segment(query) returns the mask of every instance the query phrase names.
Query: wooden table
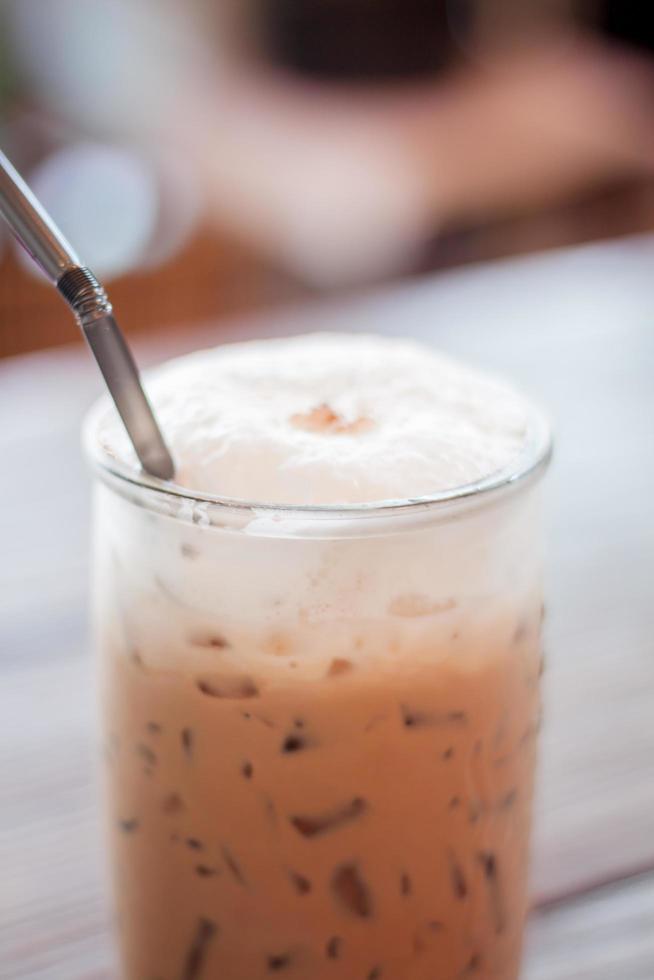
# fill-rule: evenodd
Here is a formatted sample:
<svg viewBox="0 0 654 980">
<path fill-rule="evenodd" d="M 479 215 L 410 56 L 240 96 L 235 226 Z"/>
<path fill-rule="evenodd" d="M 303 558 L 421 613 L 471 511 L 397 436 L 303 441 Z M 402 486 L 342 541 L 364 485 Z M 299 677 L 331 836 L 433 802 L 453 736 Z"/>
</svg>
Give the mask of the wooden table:
<svg viewBox="0 0 654 980">
<path fill-rule="evenodd" d="M 230 336 L 336 327 L 414 334 L 512 376 L 541 398 L 555 417 L 559 443 L 549 482 L 549 591 L 547 702 L 534 863 L 534 913 L 524 972 L 526 980 L 646 980 L 654 978 L 654 509 L 654 240 L 647 237 L 464 270 L 319 310 L 297 311 L 282 318 L 224 325 L 188 336 L 183 331 L 139 352 L 143 362 Z M 94 778 L 96 750 L 92 662 L 87 635 L 89 483 L 77 444 L 80 416 L 100 388 L 85 351 L 63 350 L 0 363 L 0 718 L 0 976 L 5 980 L 87 980 L 114 977 L 103 876 Z"/>
</svg>

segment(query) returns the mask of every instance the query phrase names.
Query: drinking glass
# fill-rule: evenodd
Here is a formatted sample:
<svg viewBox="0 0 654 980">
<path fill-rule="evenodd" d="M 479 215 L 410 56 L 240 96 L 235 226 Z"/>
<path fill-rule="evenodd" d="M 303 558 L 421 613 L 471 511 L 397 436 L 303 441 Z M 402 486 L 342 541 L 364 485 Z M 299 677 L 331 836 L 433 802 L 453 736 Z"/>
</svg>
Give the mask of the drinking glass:
<svg viewBox="0 0 654 980">
<path fill-rule="evenodd" d="M 95 475 L 95 601 L 106 761 L 107 810 L 119 939 L 125 980 L 254 980 L 278 973 L 301 980 L 440 980 L 517 978 L 527 901 L 527 871 L 541 671 L 541 480 L 551 450 L 547 426 L 535 412 L 523 452 L 511 466 L 475 484 L 422 499 L 326 507 L 265 505 L 198 494 L 136 474 L 102 451 L 88 427 L 87 444 Z"/>
</svg>

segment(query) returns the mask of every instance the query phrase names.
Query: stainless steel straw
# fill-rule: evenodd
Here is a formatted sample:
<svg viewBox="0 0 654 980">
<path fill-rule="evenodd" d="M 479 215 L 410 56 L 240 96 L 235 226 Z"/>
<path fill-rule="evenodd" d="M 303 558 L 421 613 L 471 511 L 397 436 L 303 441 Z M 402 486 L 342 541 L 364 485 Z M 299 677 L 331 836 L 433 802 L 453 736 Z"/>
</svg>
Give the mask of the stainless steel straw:
<svg viewBox="0 0 654 980">
<path fill-rule="evenodd" d="M 104 289 L 93 274 L 81 261 L 35 196 L 4 154 L 0 150 L 0 211 L 16 237 L 55 286 L 71 308 L 95 358 L 143 468 L 148 473 L 162 479 L 171 479 L 174 475 L 174 464 L 142 387 L 137 367 L 125 339 L 112 314 L 112 307 Z"/>
</svg>

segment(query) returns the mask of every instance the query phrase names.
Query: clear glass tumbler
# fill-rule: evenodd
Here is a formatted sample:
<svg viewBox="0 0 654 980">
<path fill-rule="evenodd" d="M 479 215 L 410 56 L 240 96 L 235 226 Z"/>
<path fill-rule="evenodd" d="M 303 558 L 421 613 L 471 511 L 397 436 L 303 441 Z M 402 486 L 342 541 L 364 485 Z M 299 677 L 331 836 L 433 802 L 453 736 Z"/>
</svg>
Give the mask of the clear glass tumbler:
<svg viewBox="0 0 654 980">
<path fill-rule="evenodd" d="M 86 439 L 95 470 L 95 589 L 108 786 L 107 800 L 120 946 L 125 980 L 252 980 L 278 973 L 300 980 L 491 980 L 516 980 L 524 922 L 533 779 L 539 721 L 540 631 L 542 617 L 539 486 L 551 448 L 547 426 L 534 414 L 527 446 L 513 467 L 479 483 L 418 501 L 322 508 L 265 506 L 193 494 L 129 472 L 95 445 L 91 424 Z"/>
</svg>

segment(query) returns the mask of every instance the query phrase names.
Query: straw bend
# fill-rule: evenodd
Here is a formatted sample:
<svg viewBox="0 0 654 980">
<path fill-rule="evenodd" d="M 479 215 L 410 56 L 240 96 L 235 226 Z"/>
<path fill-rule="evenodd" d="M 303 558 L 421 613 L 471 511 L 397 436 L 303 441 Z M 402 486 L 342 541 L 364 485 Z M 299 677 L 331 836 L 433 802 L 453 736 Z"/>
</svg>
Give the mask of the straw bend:
<svg viewBox="0 0 654 980">
<path fill-rule="evenodd" d="M 112 307 L 105 290 L 90 270 L 86 267 L 81 266 L 70 269 L 63 274 L 56 284 L 58 290 L 74 312 L 83 328 L 87 326 L 94 321 L 112 313 Z"/>
</svg>

